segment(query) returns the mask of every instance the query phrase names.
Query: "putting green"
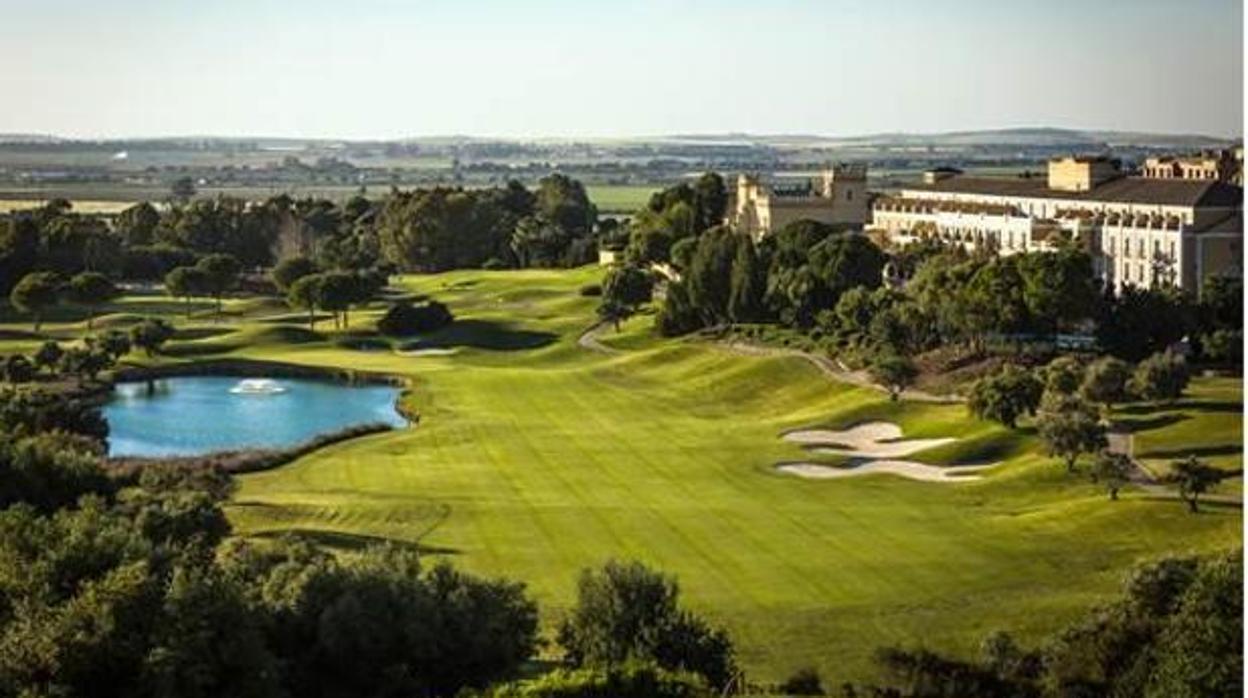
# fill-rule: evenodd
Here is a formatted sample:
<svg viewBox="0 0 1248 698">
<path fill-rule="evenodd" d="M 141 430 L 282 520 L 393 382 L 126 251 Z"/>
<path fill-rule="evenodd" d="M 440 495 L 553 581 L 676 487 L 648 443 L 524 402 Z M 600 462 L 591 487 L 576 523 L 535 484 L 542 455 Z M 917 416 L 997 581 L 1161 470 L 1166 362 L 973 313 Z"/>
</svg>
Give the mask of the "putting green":
<svg viewBox="0 0 1248 698">
<path fill-rule="evenodd" d="M 1032 641 L 1114 594 L 1126 569 L 1144 558 L 1241 546 L 1239 509 L 1215 506 L 1193 517 L 1180 504 L 1127 493 L 1118 503 L 1041 452 L 1032 435 L 970 419 L 962 406 L 887 401 L 883 394 L 833 383 L 800 358 L 740 356 L 701 342 L 654 339 L 644 316 L 601 338 L 618 353 L 588 352 L 575 339 L 592 322 L 594 299 L 578 296 L 578 287 L 599 280 L 600 269 L 570 271 L 462 272 L 403 279 L 408 289 L 446 301 L 459 318 L 453 327 L 422 340 L 420 348 L 455 349 L 454 353 L 351 349 L 322 322 L 322 337 L 272 331 L 263 305 L 231 304 L 230 334 L 210 333 L 172 346 L 205 344 L 203 355 L 225 355 L 402 373 L 415 378 L 414 405 L 422 415 L 419 427 L 334 445 L 276 470 L 242 477 L 229 516 L 242 536 L 299 532 L 339 547 L 379 538 L 414 542 L 471 570 L 527 581 L 552 625 L 571 601 L 578 570 L 613 557 L 642 559 L 678 576 L 689 604 L 730 628 L 752 680 L 779 680 L 799 666 L 816 665 L 828 684 L 873 676 L 872 653 L 881 644 L 904 643 L 969 654 L 987 632 L 1003 628 Z M 1002 462 L 975 482 L 936 485 L 885 475 L 836 480 L 806 480 L 775 472 L 774 463 L 813 457 L 778 435 L 801 425 L 840 428 L 872 419 L 897 423 L 908 438 L 959 438 L 908 457 L 929 464 Z M 364 336 L 378 310 L 352 313 L 352 328 L 339 335 Z M 1241 382 L 1201 380 L 1197 387 L 1214 385 L 1239 400 Z M 191 325 L 212 328 L 202 313 Z"/>
</svg>

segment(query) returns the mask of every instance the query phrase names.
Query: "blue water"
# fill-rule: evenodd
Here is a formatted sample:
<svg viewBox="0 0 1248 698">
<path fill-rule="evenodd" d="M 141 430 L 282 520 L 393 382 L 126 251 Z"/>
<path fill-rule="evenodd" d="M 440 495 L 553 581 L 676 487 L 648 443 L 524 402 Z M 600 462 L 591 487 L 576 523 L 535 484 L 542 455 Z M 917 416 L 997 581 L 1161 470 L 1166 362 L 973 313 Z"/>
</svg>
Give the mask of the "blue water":
<svg viewBox="0 0 1248 698">
<path fill-rule="evenodd" d="M 407 423 L 394 409 L 399 390 L 390 386 L 353 386 L 334 382 L 303 379 L 273 379 L 282 392 L 273 394 L 238 394 L 230 391 L 242 380 L 237 377 L 201 376 L 197 377 L 176 377 L 155 381 L 149 393 L 147 382 L 119 383 L 103 411 L 110 427 L 109 454 L 115 456 L 149 456 L 196 455 L 217 451 L 262 447 L 290 447 L 322 434 L 361 424 L 383 422 L 400 427 Z"/>
</svg>

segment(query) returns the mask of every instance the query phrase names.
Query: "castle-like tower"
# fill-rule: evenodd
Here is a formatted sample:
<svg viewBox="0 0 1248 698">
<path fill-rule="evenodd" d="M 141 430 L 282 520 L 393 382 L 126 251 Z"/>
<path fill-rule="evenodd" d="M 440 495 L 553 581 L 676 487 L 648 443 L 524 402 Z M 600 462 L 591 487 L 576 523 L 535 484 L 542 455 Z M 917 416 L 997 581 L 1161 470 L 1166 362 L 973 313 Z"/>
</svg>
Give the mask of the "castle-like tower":
<svg viewBox="0 0 1248 698">
<path fill-rule="evenodd" d="M 739 231 L 758 239 L 797 220 L 809 220 L 861 229 L 868 219 L 867 166 L 862 164 L 839 164 L 826 167 L 818 177 L 806 183 L 805 187 L 783 188 L 767 184 L 757 174 L 742 174 L 738 176 L 736 189 L 728 209 L 727 223 Z"/>
</svg>

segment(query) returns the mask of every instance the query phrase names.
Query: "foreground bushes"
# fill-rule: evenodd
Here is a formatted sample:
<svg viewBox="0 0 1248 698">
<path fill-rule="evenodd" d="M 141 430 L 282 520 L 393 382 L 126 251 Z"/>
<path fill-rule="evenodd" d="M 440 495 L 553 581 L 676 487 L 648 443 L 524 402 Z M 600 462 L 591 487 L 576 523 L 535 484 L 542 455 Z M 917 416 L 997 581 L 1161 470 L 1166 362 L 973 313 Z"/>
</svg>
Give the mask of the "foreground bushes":
<svg viewBox="0 0 1248 698">
<path fill-rule="evenodd" d="M 650 661 L 665 669 L 698 674 L 717 690 L 726 687 L 737 674 L 732 644 L 723 630 L 710 627 L 707 623 L 678 604 L 679 589 L 675 581 L 638 563 L 613 562 L 606 563 L 601 571 L 585 570 L 579 580 L 577 604 L 559 630 L 558 639 L 572 665 L 594 667 L 613 666 L 632 660 Z"/>
<path fill-rule="evenodd" d="M 710 698 L 711 694 L 702 680 L 691 674 L 670 672 L 648 664 L 634 663 L 602 669 L 556 670 L 536 680 L 505 685 L 488 693 L 489 698 Z"/>
</svg>

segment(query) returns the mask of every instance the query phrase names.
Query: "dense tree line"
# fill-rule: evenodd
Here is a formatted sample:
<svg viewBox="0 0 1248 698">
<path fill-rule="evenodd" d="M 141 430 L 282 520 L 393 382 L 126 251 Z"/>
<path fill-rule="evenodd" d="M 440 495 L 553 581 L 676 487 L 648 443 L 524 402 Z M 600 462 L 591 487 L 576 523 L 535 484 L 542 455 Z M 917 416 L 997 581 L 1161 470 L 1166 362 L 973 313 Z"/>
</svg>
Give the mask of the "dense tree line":
<svg viewBox="0 0 1248 698">
<path fill-rule="evenodd" d="M 382 257 L 399 269 L 411 271 L 436 271 L 467 267 L 537 267 L 581 265 L 594 259 L 597 252 L 596 226 L 597 213 L 580 182 L 556 173 L 541 180 L 535 193 L 514 181 L 501 188 L 473 189 L 434 188 L 392 193 L 381 205 L 376 230 Z"/>
</svg>

